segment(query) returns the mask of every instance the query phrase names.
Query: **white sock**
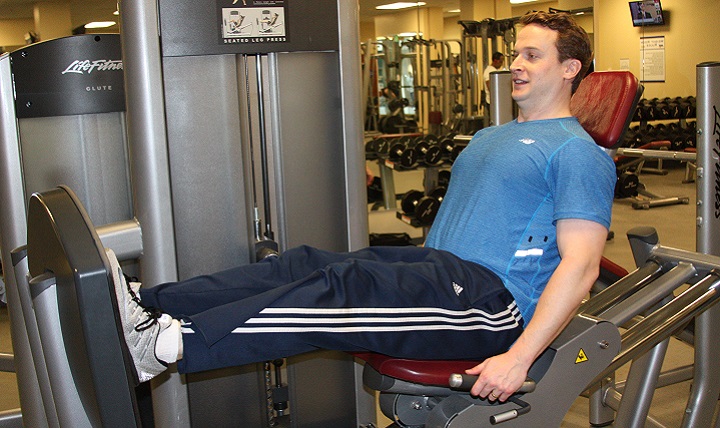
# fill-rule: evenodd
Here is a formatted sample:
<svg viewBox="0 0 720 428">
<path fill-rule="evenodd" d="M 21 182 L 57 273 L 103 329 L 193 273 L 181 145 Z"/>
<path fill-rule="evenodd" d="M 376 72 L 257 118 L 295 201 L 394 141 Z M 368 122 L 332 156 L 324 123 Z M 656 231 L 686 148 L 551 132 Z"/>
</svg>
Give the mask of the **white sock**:
<svg viewBox="0 0 720 428">
<path fill-rule="evenodd" d="M 163 314 L 157 321 L 160 323 L 161 329 L 156 342 L 155 349 L 155 354 L 158 360 L 168 364 L 173 363 L 182 358 L 183 347 L 182 340 L 181 328 L 179 320 L 173 319 L 167 314 Z"/>
</svg>

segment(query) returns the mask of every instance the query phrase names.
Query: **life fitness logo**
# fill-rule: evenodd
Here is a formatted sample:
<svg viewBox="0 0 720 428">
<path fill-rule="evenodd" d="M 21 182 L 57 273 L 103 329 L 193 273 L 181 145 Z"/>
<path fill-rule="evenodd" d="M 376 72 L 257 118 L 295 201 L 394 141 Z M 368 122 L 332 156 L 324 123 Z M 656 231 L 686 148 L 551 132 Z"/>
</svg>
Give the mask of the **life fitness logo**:
<svg viewBox="0 0 720 428">
<path fill-rule="evenodd" d="M 122 71 L 123 69 L 123 65 L 121 60 L 106 60 L 108 59 L 90 60 L 75 60 L 60 74 L 64 75 L 70 73 L 83 75 L 95 72 Z M 97 85 L 93 86 L 88 86 L 85 88 L 87 92 L 104 91 L 112 91 L 113 89 L 112 85 Z"/>
</svg>

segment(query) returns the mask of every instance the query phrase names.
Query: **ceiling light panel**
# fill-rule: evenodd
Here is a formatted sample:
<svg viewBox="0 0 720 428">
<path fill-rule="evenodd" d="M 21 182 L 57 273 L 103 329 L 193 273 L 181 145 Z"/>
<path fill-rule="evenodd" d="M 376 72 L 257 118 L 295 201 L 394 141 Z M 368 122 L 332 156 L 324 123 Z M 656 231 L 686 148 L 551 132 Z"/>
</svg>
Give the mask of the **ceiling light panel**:
<svg viewBox="0 0 720 428">
<path fill-rule="evenodd" d="M 376 9 L 381 10 L 395 10 L 414 7 L 427 5 L 425 2 L 398 2 L 394 3 L 388 4 L 377 6 L 376 5 Z"/>
</svg>

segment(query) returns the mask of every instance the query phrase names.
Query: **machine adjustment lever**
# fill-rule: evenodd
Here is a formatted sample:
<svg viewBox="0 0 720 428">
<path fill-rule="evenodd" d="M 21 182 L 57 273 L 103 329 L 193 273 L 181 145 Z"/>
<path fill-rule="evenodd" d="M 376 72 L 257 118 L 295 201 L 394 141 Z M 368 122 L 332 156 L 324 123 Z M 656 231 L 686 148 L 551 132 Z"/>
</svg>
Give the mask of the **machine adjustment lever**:
<svg viewBox="0 0 720 428">
<path fill-rule="evenodd" d="M 528 403 L 511 396 L 508 401 L 512 402 L 520 407 L 519 409 L 515 409 L 497 414 L 490 417 L 490 423 L 494 425 L 508 421 L 516 418 L 522 415 L 526 414 L 531 410 L 531 406 Z"/>
</svg>

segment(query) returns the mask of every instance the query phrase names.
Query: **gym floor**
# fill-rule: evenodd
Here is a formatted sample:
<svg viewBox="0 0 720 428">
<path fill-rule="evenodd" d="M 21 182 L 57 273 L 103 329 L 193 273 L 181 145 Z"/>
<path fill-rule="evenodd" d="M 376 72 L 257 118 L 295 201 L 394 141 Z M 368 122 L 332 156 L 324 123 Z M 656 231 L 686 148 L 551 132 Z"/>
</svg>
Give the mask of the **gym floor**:
<svg viewBox="0 0 720 428">
<path fill-rule="evenodd" d="M 640 178 L 650 192 L 666 196 L 687 196 L 690 200 L 689 204 L 661 207 L 648 210 L 634 210 L 630 200 L 616 200 L 613 209 L 612 231 L 616 237 L 606 243 L 605 256 L 629 271 L 635 267 L 625 233 L 635 226 L 652 226 L 657 229 L 662 244 L 683 249 L 695 250 L 695 184 L 683 183 L 685 170 L 683 165 L 665 163 L 666 175 L 643 173 Z M 656 392 L 650 415 L 656 420 L 667 426 L 680 426 L 690 386 L 690 381 L 663 388 Z M 395 218 L 395 211 L 385 210 L 370 211 L 370 232 L 406 232 L 414 238 L 422 238 L 422 231 L 405 225 Z M 14 374 L 0 372 L 0 411 L 19 408 L 17 388 Z M 563 428 L 588 427 L 588 408 L 587 399 L 579 397 L 562 423 Z M 669 368 L 692 363 L 693 349 L 682 343 L 673 340 L 664 365 Z M 423 175 L 422 170 L 394 173 L 396 193 L 402 193 L 411 189 L 421 189 Z M 7 308 L 3 306 L 0 310 L 0 353 L 12 353 L 12 346 L 10 341 Z M 369 164 L 370 168 L 377 172 L 377 165 Z M 617 378 L 623 378 L 622 372 Z M 380 421 L 380 426 L 386 426 Z"/>
</svg>

